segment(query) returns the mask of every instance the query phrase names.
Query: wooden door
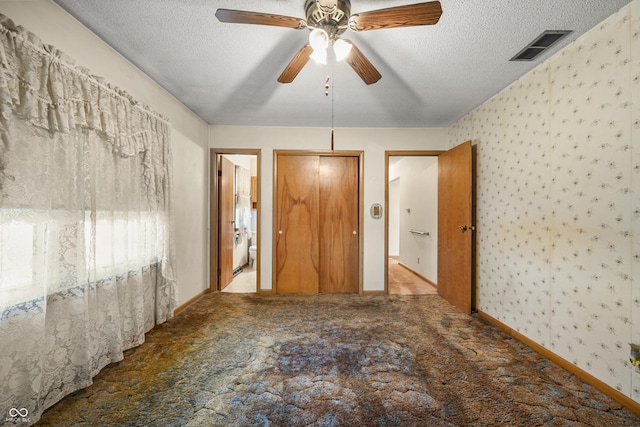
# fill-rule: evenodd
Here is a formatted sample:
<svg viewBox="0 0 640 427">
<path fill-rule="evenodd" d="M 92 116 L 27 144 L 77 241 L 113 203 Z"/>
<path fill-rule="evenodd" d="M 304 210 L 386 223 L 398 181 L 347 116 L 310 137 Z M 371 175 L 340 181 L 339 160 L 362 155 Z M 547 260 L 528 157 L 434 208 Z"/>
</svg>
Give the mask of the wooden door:
<svg viewBox="0 0 640 427">
<path fill-rule="evenodd" d="M 358 164 L 358 157 L 321 157 L 319 166 L 320 192 L 320 213 L 319 217 L 320 227 L 320 292 L 335 293 L 355 293 L 359 291 L 358 269 L 359 251 L 359 220 L 358 209 L 359 205 Z"/>
<path fill-rule="evenodd" d="M 470 140 L 438 156 L 438 293 L 453 305 L 460 309 L 463 313 L 470 314 L 472 306 L 472 235 L 474 228 L 472 222 L 472 145 Z"/>
<path fill-rule="evenodd" d="M 351 156 L 287 155 L 277 156 L 276 189 L 277 216 L 276 235 L 275 287 L 277 293 L 359 292 L 359 157 Z"/>
<path fill-rule="evenodd" d="M 278 157 L 277 168 L 277 184 L 276 271 L 276 289 L 278 293 L 319 293 L 319 212 L 318 208 L 319 196 L 319 181 L 318 177 L 319 163 L 319 156 L 308 156 L 287 155 Z"/>
<path fill-rule="evenodd" d="M 222 156 L 219 156 L 219 189 L 218 193 L 219 201 L 219 222 L 218 226 L 219 232 L 219 259 L 218 263 L 219 271 L 219 289 L 221 290 L 231 282 L 233 277 L 234 226 L 235 228 L 234 217 L 234 196 L 235 165 L 229 160 Z"/>
</svg>

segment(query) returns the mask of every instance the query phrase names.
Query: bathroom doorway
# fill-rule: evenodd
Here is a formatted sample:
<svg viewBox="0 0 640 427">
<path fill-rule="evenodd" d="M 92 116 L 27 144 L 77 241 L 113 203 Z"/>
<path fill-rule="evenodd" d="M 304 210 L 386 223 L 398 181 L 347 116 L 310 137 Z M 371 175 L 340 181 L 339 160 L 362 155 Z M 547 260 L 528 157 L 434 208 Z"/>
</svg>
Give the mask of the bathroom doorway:
<svg viewBox="0 0 640 427">
<path fill-rule="evenodd" d="M 217 291 L 239 293 L 259 293 L 259 270 L 260 186 L 260 150 L 229 150 L 213 149 L 211 156 L 211 274 L 210 291 Z"/>
</svg>

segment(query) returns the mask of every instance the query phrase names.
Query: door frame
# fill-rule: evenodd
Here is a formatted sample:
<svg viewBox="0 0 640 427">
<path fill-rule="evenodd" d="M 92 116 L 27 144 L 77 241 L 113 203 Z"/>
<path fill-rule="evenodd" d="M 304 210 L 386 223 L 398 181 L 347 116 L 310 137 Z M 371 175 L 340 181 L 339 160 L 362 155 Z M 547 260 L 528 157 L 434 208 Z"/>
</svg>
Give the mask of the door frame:
<svg viewBox="0 0 640 427">
<path fill-rule="evenodd" d="M 385 152 L 385 207 L 384 211 L 385 225 L 385 247 L 384 251 L 385 255 L 384 270 L 384 293 L 389 294 L 388 283 L 388 255 L 389 233 L 389 219 L 388 215 L 389 201 L 389 156 L 439 156 L 446 153 L 451 150 L 438 150 L 426 151 L 404 150 L 390 150 Z M 471 279 L 470 287 L 471 291 L 470 312 L 474 312 L 478 306 L 477 295 L 477 268 L 476 264 L 477 248 L 477 238 L 474 231 L 471 236 Z M 474 175 L 476 170 L 477 154 L 477 146 L 472 144 L 471 149 L 471 225 L 476 224 L 475 200 L 476 200 L 476 182 Z M 463 144 L 472 142 L 466 140 Z M 440 252 L 438 256 L 440 259 Z"/>
<path fill-rule="evenodd" d="M 219 235 L 218 224 L 219 220 L 218 205 L 218 188 L 219 184 L 218 175 L 218 166 L 217 157 L 220 155 L 252 155 L 256 156 L 257 162 L 257 184 L 256 233 L 256 257 L 255 261 L 256 279 L 256 292 L 261 293 L 260 278 L 260 262 L 261 198 L 261 149 L 231 149 L 211 148 L 210 153 L 210 222 L 209 226 L 210 232 L 210 275 L 209 292 L 215 292 L 220 291 L 220 284 L 218 279 L 219 253 Z"/>
<path fill-rule="evenodd" d="M 277 283 L 276 279 L 277 265 L 277 232 L 278 226 L 277 221 L 278 215 L 277 190 L 278 186 L 277 177 L 277 173 L 278 157 L 287 155 L 304 156 L 349 157 L 358 157 L 358 198 L 359 196 L 358 206 L 358 294 L 363 295 L 363 261 L 364 257 L 363 246 L 364 241 L 363 237 L 364 231 L 364 151 L 360 150 L 346 150 L 342 151 L 322 150 L 273 150 L 273 195 L 272 236 L 272 267 L 272 292 L 277 294 Z"/>
<path fill-rule="evenodd" d="M 389 294 L 388 277 L 389 240 L 389 161 L 389 157 L 394 156 L 398 156 L 407 157 L 411 156 L 420 157 L 436 157 L 447 151 L 443 150 L 428 150 L 424 151 L 420 150 L 389 150 L 385 152 L 385 203 L 383 213 L 384 211 L 385 228 L 384 251 L 384 294 Z"/>
</svg>

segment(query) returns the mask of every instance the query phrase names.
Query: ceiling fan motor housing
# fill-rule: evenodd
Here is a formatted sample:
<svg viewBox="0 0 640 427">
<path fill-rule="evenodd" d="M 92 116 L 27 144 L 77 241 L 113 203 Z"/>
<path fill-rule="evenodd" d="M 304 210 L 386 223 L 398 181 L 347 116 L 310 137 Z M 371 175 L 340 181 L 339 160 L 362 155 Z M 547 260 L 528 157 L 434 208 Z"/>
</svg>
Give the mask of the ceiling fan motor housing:
<svg viewBox="0 0 640 427">
<path fill-rule="evenodd" d="M 321 29 L 325 31 L 329 37 L 330 42 L 334 42 L 337 38 L 347 30 L 350 13 L 350 0 L 336 0 L 336 8 L 326 8 L 319 4 L 318 0 L 307 0 L 305 6 L 307 27 L 311 29 Z"/>
</svg>

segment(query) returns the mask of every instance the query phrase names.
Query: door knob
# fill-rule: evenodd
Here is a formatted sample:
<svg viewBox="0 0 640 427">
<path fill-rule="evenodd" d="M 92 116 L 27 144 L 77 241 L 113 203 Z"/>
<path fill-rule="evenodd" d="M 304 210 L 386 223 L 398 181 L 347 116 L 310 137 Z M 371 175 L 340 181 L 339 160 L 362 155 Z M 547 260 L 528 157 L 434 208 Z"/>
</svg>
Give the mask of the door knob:
<svg viewBox="0 0 640 427">
<path fill-rule="evenodd" d="M 463 226 L 459 226 L 460 230 L 463 232 L 467 231 L 468 230 L 474 231 L 475 230 L 475 226 L 473 226 L 461 225 Z"/>
<path fill-rule="evenodd" d="M 354 235 L 358 234 L 357 233 L 356 230 L 353 230 L 352 233 Z"/>
<path fill-rule="evenodd" d="M 283 232 L 282 230 L 278 230 L 280 231 L 278 232 L 280 235 L 284 233 Z"/>
</svg>

